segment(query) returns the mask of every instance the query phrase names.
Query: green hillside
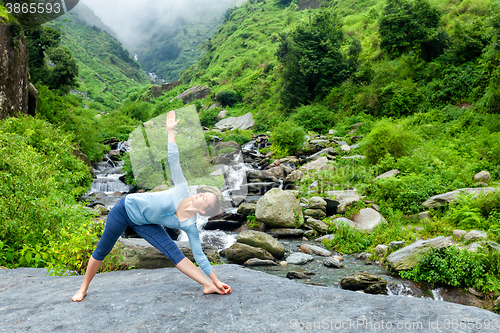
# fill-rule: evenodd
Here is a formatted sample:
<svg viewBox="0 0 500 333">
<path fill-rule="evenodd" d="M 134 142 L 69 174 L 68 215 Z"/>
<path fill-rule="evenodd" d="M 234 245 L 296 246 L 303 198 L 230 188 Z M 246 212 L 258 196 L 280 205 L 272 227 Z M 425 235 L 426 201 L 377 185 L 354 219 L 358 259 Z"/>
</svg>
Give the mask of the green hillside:
<svg viewBox="0 0 500 333">
<path fill-rule="evenodd" d="M 88 97 L 110 108 L 115 108 L 121 100 L 126 97 L 124 93 L 130 88 L 139 87 L 147 83 L 147 77 L 139 64 L 131 58 L 129 54 L 116 39 L 96 26 L 89 26 L 78 11 L 65 16 L 61 21 L 51 22 L 47 24 L 61 31 L 61 45 L 68 48 L 77 62 L 79 69 L 79 84 L 78 91 L 87 93 Z M 88 22 L 92 17 L 92 11 L 85 11 L 86 19 Z M 94 21 L 100 20 L 94 16 Z"/>
</svg>

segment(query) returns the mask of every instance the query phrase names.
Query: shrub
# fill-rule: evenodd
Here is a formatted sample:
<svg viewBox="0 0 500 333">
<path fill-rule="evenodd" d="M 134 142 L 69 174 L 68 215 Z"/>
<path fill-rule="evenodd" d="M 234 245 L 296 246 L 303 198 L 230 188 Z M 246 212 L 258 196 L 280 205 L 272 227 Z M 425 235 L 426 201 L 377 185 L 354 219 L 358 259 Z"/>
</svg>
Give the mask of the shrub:
<svg viewBox="0 0 500 333">
<path fill-rule="evenodd" d="M 363 251 L 371 245 L 371 241 L 366 233 L 362 231 L 357 230 L 349 225 L 341 222 L 337 225 L 330 226 L 330 232 L 335 233 L 335 238 L 330 240 L 323 240 L 321 244 L 332 250 L 335 250 L 339 252 L 349 254 Z"/>
<path fill-rule="evenodd" d="M 220 112 L 220 108 L 210 108 L 208 109 L 202 110 L 199 114 L 200 123 L 202 126 L 209 127 L 213 127 L 217 122 L 217 116 Z"/>
<path fill-rule="evenodd" d="M 241 101 L 241 97 L 236 91 L 230 90 L 225 90 L 217 94 L 217 99 L 224 107 L 227 106 L 231 107 Z"/>
<path fill-rule="evenodd" d="M 286 156 L 290 154 L 295 153 L 298 149 L 302 147 L 305 139 L 305 133 L 302 127 L 298 126 L 293 122 L 288 120 L 279 124 L 277 127 L 275 127 L 271 135 L 272 141 L 271 149 L 275 152 L 277 158 Z"/>
<path fill-rule="evenodd" d="M 306 131 L 314 131 L 320 133 L 324 133 L 328 131 L 333 124 L 334 120 L 334 112 L 326 106 L 314 104 L 314 105 L 301 106 L 295 109 L 290 117 L 291 120 L 297 123 L 302 125 Z"/>
<path fill-rule="evenodd" d="M 389 119 L 383 119 L 376 124 L 371 132 L 366 137 L 362 144 L 362 149 L 369 163 L 375 164 L 387 154 L 388 154 L 397 159 L 409 153 L 417 139 L 416 134 L 404 130 L 401 125 Z"/>
</svg>

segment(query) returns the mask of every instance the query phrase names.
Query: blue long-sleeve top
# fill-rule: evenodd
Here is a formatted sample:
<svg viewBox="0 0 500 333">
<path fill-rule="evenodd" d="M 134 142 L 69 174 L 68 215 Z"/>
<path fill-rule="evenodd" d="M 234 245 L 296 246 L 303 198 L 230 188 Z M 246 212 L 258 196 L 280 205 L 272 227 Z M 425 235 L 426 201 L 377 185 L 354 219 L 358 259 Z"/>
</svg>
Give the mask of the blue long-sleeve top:
<svg viewBox="0 0 500 333">
<path fill-rule="evenodd" d="M 138 225 L 149 224 L 160 224 L 167 227 L 183 230 L 188 235 L 191 248 L 194 257 L 201 270 L 208 276 L 212 271 L 211 264 L 203 252 L 196 223 L 196 215 L 188 219 L 181 221 L 174 215 L 180 202 L 191 195 L 187 182 L 183 174 L 179 161 L 178 146 L 174 143 L 170 142 L 168 145 L 168 160 L 173 180 L 175 186 L 165 191 L 149 193 L 138 193 L 127 195 L 125 201 L 125 207 L 127 214 L 132 222 Z"/>
</svg>

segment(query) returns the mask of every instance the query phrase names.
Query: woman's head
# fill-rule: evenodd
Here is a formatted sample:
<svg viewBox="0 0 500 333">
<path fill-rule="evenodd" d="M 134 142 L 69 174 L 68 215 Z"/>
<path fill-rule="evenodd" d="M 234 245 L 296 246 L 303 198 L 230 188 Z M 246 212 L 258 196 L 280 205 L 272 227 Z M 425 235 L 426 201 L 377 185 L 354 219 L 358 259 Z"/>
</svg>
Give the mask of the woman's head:
<svg viewBox="0 0 500 333">
<path fill-rule="evenodd" d="M 199 208 L 199 214 L 204 215 L 211 217 L 221 214 L 221 204 L 218 196 L 211 192 L 203 192 L 192 196 L 193 205 L 197 208 Z"/>
</svg>

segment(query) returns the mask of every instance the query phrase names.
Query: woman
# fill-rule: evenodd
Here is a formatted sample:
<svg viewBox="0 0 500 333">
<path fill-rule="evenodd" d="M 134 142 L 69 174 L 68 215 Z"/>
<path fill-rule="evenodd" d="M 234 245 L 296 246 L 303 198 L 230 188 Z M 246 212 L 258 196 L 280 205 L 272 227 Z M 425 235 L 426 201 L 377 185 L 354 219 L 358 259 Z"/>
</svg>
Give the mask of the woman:
<svg viewBox="0 0 500 333">
<path fill-rule="evenodd" d="M 168 158 L 173 180 L 175 186 L 167 191 L 149 193 L 131 194 L 121 199 L 119 203 L 115 205 L 108 215 L 105 228 L 99 243 L 89 260 L 84 279 L 79 290 L 73 297 L 72 301 L 81 301 L 85 297 L 90 283 L 100 267 L 103 261 L 127 226 L 131 226 L 137 233 L 171 259 L 179 270 L 202 285 L 204 294 L 216 293 L 223 294 L 231 294 L 231 287 L 218 280 L 211 266 L 202 249 L 196 224 L 197 213 L 213 216 L 220 213 L 220 201 L 215 194 L 208 192 L 190 196 L 189 187 L 180 167 L 178 150 L 175 141 L 174 129 L 180 120 L 175 121 L 175 111 L 170 111 L 167 116 L 166 125 L 168 133 Z M 187 233 L 193 254 L 200 268 L 199 270 L 190 260 L 185 257 L 163 228 L 162 225 L 183 230 Z M 207 277 L 211 278 L 211 282 Z"/>
</svg>

